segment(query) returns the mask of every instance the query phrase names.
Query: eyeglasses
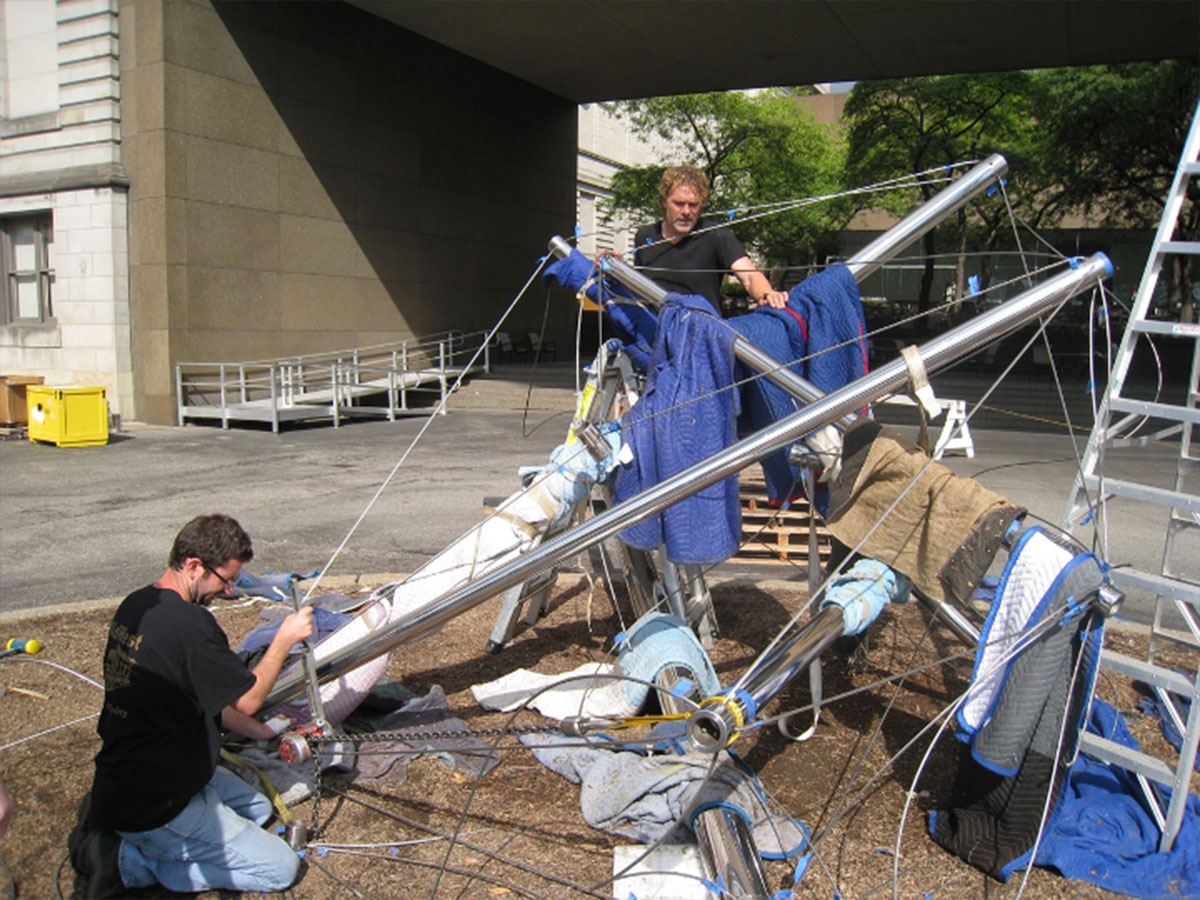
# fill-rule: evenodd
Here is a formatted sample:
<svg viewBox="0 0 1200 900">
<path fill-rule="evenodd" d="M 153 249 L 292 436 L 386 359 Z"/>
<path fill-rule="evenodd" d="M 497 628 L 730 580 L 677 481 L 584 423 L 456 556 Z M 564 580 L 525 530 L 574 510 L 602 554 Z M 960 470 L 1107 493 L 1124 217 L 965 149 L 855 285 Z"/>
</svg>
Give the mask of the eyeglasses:
<svg viewBox="0 0 1200 900">
<path fill-rule="evenodd" d="M 223 586 L 223 593 L 228 594 L 232 594 L 236 593 L 235 589 L 234 582 L 223 576 L 212 565 L 204 564 L 205 568 L 220 581 Z"/>
</svg>

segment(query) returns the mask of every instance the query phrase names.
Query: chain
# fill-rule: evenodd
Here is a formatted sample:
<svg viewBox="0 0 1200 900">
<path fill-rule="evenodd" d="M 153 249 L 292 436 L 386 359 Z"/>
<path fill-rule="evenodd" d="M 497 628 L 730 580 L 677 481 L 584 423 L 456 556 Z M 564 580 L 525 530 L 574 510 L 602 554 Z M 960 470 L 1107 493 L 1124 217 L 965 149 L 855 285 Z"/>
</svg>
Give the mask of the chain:
<svg viewBox="0 0 1200 900">
<path fill-rule="evenodd" d="M 349 734 L 315 734 L 305 735 L 314 765 L 314 789 L 312 811 L 308 837 L 309 842 L 320 838 L 320 804 L 322 793 L 322 780 L 323 768 L 321 764 L 320 751 L 322 745 L 344 742 L 404 742 L 431 741 L 540 734 L 561 734 L 560 728 L 542 725 L 479 729 L 467 729 L 440 731 L 384 731 Z"/>
<path fill-rule="evenodd" d="M 441 731 L 422 730 L 412 731 L 381 731 L 346 734 L 324 734 L 307 736 L 310 744 L 324 744 L 350 741 L 359 742 L 405 742 L 495 737 L 510 735 L 515 736 L 530 734 L 561 734 L 561 728 L 542 725 L 530 726 L 478 729 L 464 729 Z"/>
</svg>

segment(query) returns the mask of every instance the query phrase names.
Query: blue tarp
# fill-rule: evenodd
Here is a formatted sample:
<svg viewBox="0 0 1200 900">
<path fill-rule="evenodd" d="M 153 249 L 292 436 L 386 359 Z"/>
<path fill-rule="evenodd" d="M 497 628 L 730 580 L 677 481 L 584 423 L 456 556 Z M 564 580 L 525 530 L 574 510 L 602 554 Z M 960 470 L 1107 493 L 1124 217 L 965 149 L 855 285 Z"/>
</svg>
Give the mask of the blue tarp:
<svg viewBox="0 0 1200 900">
<path fill-rule="evenodd" d="M 1188 797 L 1181 829 L 1169 853 L 1158 852 L 1159 830 L 1144 805 L 1136 779 L 1126 771 L 1081 755 L 1069 772 L 1068 781 L 1059 805 L 1038 850 L 1036 864 L 1055 868 L 1068 878 L 1085 881 L 1115 892 L 1146 900 L 1200 898 L 1200 800 L 1194 794 Z M 1093 703 L 1087 730 L 1131 748 L 1139 749 L 1122 716 L 1110 705 L 1096 698 Z M 1164 788 L 1164 809 L 1169 793 Z"/>
</svg>

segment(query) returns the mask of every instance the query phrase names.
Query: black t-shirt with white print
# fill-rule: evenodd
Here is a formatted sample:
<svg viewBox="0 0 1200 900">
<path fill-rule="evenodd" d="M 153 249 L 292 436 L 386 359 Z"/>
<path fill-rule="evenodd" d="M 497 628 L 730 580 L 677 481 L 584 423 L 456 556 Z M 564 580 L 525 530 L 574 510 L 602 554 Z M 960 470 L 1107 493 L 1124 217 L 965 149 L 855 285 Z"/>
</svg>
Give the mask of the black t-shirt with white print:
<svg viewBox="0 0 1200 900">
<path fill-rule="evenodd" d="M 103 744 L 96 757 L 91 809 L 91 827 L 138 832 L 158 827 L 172 820 L 213 776 L 220 748 L 220 718 L 222 710 L 255 685 L 254 676 L 230 649 L 227 637 L 208 610 L 188 602 L 173 590 L 149 586 L 128 595 L 116 612 L 110 625 L 104 660 L 106 698 L 97 728 Z"/>
</svg>

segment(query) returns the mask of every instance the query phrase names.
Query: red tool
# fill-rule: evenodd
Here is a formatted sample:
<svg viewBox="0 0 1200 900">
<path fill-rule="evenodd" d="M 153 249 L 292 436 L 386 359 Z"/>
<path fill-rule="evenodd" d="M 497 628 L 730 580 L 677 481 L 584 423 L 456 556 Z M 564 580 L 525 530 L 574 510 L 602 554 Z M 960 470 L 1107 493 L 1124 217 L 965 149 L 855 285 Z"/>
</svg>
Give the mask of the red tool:
<svg viewBox="0 0 1200 900">
<path fill-rule="evenodd" d="M 280 739 L 279 752 L 282 759 L 290 765 L 298 765 L 312 758 L 311 746 L 307 738 L 311 736 L 321 736 L 327 732 L 316 722 L 310 722 L 284 733 Z"/>
</svg>

